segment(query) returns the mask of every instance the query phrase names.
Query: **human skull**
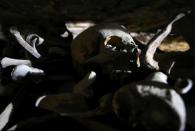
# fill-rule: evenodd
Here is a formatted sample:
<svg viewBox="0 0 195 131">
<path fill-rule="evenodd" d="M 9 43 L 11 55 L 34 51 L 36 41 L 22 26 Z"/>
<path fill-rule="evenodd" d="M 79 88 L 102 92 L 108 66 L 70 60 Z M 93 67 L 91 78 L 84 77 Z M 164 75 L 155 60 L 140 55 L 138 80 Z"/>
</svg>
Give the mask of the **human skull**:
<svg viewBox="0 0 195 131">
<path fill-rule="evenodd" d="M 129 72 L 133 71 L 131 69 L 136 67 L 136 68 L 140 66 L 139 59 L 139 57 L 140 51 L 126 28 L 120 25 L 116 24 L 99 24 L 101 25 L 96 25 L 92 27 L 91 27 L 80 34 L 75 38 L 71 44 L 71 47 L 73 63 L 77 71 L 81 74 L 85 74 L 87 69 L 85 69 L 85 66 L 90 67 L 92 67 L 92 71 L 98 65 L 103 73 L 124 72 Z"/>
<path fill-rule="evenodd" d="M 182 131 L 185 129 L 186 119 L 186 110 L 184 102 L 181 96 L 174 89 L 174 87 L 168 85 L 167 81 L 167 77 L 164 73 L 160 72 L 156 72 L 151 74 L 147 79 L 137 82 L 126 85 L 120 88 L 115 94 L 113 100 L 113 107 L 114 111 L 121 120 L 123 120 L 129 124 L 136 124 L 144 126 L 147 130 L 154 131 Z"/>
</svg>

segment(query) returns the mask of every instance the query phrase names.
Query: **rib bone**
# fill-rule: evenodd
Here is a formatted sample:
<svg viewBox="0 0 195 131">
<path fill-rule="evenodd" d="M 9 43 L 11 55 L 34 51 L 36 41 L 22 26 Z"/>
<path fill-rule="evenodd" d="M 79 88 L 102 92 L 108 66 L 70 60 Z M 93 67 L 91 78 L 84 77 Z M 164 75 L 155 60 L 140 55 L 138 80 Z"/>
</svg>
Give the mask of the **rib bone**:
<svg viewBox="0 0 195 131">
<path fill-rule="evenodd" d="M 30 45 L 34 47 L 32 48 L 34 48 L 39 45 L 41 45 L 44 41 L 44 39 L 36 34 L 29 34 L 26 38 L 26 42 L 30 44 L 32 44 Z M 35 41 L 35 42 L 34 43 L 34 41 Z"/>
<path fill-rule="evenodd" d="M 153 58 L 157 48 L 158 48 L 163 40 L 168 36 L 172 29 L 172 24 L 178 20 L 185 16 L 186 15 L 182 13 L 178 15 L 177 15 L 175 19 L 170 22 L 165 29 L 160 32 L 150 40 L 148 45 L 146 49 L 145 60 L 147 68 L 148 67 L 152 69 L 159 70 L 159 66 L 157 61 L 153 60 L 155 59 Z"/>
<path fill-rule="evenodd" d="M 32 47 L 29 43 L 24 40 L 20 33 L 16 28 L 12 27 L 13 28 L 10 28 L 11 35 L 12 33 L 16 39 L 21 46 L 22 46 L 30 53 L 35 57 L 38 58 L 42 57 L 41 56 L 35 47 Z"/>
</svg>

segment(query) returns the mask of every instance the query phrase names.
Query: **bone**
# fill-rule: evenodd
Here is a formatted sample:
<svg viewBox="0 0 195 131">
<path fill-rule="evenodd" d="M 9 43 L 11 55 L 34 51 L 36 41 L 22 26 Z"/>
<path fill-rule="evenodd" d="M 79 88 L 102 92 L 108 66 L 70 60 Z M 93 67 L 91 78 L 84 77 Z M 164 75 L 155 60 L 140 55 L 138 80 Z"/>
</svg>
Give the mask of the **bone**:
<svg viewBox="0 0 195 131">
<path fill-rule="evenodd" d="M 88 28 L 96 24 L 92 23 L 93 22 L 82 22 L 72 23 L 70 22 L 65 24 L 68 30 L 73 34 L 73 38 L 77 37 L 79 34 Z"/>
<path fill-rule="evenodd" d="M 150 81 L 160 82 L 163 83 L 168 84 L 167 80 L 168 78 L 169 77 L 165 74 L 161 72 L 156 72 L 151 74 L 147 77 L 147 79 L 145 80 Z"/>
<path fill-rule="evenodd" d="M 95 82 L 96 77 L 96 73 L 93 71 L 90 72 L 80 81 L 79 82 L 74 88 L 74 91 L 72 92 L 77 93 L 82 93 L 83 94 L 88 87 L 93 83 Z"/>
<path fill-rule="evenodd" d="M 167 70 L 166 72 L 169 74 L 171 74 L 172 68 L 173 68 L 175 64 L 175 60 L 174 62 L 173 60 L 170 66 Z"/>
<path fill-rule="evenodd" d="M 73 92 L 69 93 L 63 93 L 55 95 L 45 95 L 38 98 L 35 104 L 35 106 L 41 108 L 57 112 L 61 114 L 61 113 L 68 114 L 67 112 L 73 112 L 77 113 L 81 111 L 79 110 L 86 110 L 85 102 L 83 101 L 85 96 L 89 95 L 86 93 L 90 85 L 95 82 L 96 77 L 96 73 L 93 71 L 91 71 L 81 80 L 74 86 Z M 74 106 L 72 107 L 79 106 L 76 110 L 78 110 L 75 112 L 73 108 L 71 111 L 67 108 L 63 108 L 67 106 L 68 105 L 69 107 Z M 73 113 L 69 113 L 71 114 Z"/>
<path fill-rule="evenodd" d="M 36 34 L 29 34 L 26 38 L 26 42 L 30 44 L 32 44 L 30 45 L 34 48 L 36 48 L 36 46 L 41 45 L 44 41 L 44 39 Z"/>
<path fill-rule="evenodd" d="M 26 77 L 28 75 L 33 76 L 37 76 L 44 75 L 44 71 L 40 69 L 32 67 L 30 67 L 26 65 L 19 65 L 15 67 L 11 73 L 11 76 L 13 80 L 19 80 Z"/>
<path fill-rule="evenodd" d="M 34 57 L 39 58 L 41 57 L 41 53 L 40 55 L 39 53 L 35 47 L 36 39 L 33 43 L 33 47 L 26 41 L 25 41 L 18 30 L 14 27 L 13 27 L 11 28 L 10 29 L 10 33 L 13 34 L 16 39 L 21 46 L 25 48 L 28 52 L 32 54 Z"/>
<path fill-rule="evenodd" d="M 32 66 L 32 65 L 30 60 L 16 59 L 11 58 L 7 57 L 4 57 L 1 61 L 1 67 L 4 68 L 11 66 L 15 66 L 23 64 L 24 65 Z"/>
<path fill-rule="evenodd" d="M 147 67 L 151 68 L 152 69 L 159 70 L 160 68 L 157 61 L 153 58 L 157 48 L 159 47 L 161 43 L 170 33 L 171 32 L 173 23 L 177 21 L 183 17 L 186 16 L 182 13 L 180 14 L 178 14 L 175 18 L 175 19 L 170 22 L 165 29 L 160 32 L 150 40 L 146 50 L 145 59 L 145 60 Z"/>
<path fill-rule="evenodd" d="M 17 125 L 15 125 L 13 126 L 6 131 L 15 131 L 17 129 Z"/>
<path fill-rule="evenodd" d="M 35 106 L 38 107 L 42 101 L 43 100 L 48 96 L 45 95 L 40 97 L 36 100 Z"/>
<path fill-rule="evenodd" d="M 5 109 L 0 115 L 0 130 L 2 130 L 6 125 L 9 121 L 9 119 L 12 113 L 13 109 L 13 104 L 12 103 L 8 104 L 8 105 Z"/>
<path fill-rule="evenodd" d="M 183 94 L 185 94 L 191 90 L 193 86 L 193 81 L 190 79 L 180 79 L 182 78 L 178 79 L 177 80 L 175 84 L 175 89 L 178 93 Z"/>
<path fill-rule="evenodd" d="M 193 81 L 192 80 L 188 78 L 189 79 L 187 79 L 178 78 L 174 80 L 174 83 L 172 88 L 178 92 L 180 94 L 185 94 L 191 89 L 193 85 Z M 169 76 L 162 72 L 155 72 L 151 74 L 147 77 L 147 79 L 145 80 L 153 82 L 158 82 L 163 83 L 169 85 L 170 84 L 168 80 L 168 78 Z M 168 86 L 166 87 L 169 88 Z"/>
<path fill-rule="evenodd" d="M 169 85 L 167 81 L 167 75 L 161 72 L 155 72 L 151 74 L 145 79 L 145 80 L 133 83 L 130 83 L 130 84 L 120 88 L 115 94 L 113 100 L 113 107 L 116 114 L 123 119 L 124 119 L 130 122 L 138 122 L 144 123 L 143 126 L 148 130 L 154 130 L 158 131 L 166 129 L 167 129 L 168 126 L 170 130 L 180 131 L 184 131 L 185 130 L 186 118 L 186 111 L 184 102 L 182 98 L 178 92 L 174 90 L 174 86 L 172 89 Z M 128 118 L 125 114 L 129 114 Z"/>
</svg>

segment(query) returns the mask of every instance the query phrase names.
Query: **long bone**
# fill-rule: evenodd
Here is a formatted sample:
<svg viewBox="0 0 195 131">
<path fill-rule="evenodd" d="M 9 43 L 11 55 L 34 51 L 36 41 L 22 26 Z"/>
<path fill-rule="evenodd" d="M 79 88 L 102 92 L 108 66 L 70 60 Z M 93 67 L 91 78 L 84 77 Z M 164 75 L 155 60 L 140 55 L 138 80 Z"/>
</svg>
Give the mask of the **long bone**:
<svg viewBox="0 0 195 131">
<path fill-rule="evenodd" d="M 87 91 L 85 90 L 89 90 L 90 85 L 94 83 L 96 79 L 96 73 L 93 71 L 90 72 L 74 86 L 73 92 L 71 94 L 67 93 L 58 94 L 56 95 L 45 95 L 38 98 L 35 105 L 38 107 L 47 109 L 52 110 L 58 112 L 59 112 L 58 106 L 55 105 L 65 105 L 69 103 L 70 103 L 69 96 L 70 97 L 75 99 L 70 99 L 75 102 L 72 104 L 78 104 L 78 100 L 77 100 L 79 97 L 79 104 L 81 101 L 80 97 L 81 98 L 87 95 L 85 92 Z M 65 101 L 67 99 L 69 102 Z M 48 107 L 48 102 L 50 103 Z"/>
<path fill-rule="evenodd" d="M 11 76 L 13 80 L 18 80 L 27 76 L 28 74 L 32 76 L 39 76 L 44 75 L 44 71 L 40 69 L 32 67 L 30 67 L 26 65 L 19 65 L 15 67 L 11 73 Z"/>
<path fill-rule="evenodd" d="M 11 103 L 9 103 L 6 108 L 5 108 L 3 112 L 1 112 L 0 117 L 0 130 L 2 130 L 6 125 L 9 121 L 10 118 L 13 111 L 13 104 Z"/>
<path fill-rule="evenodd" d="M 112 96 L 111 94 L 107 94 L 100 98 L 100 104 L 97 108 L 90 110 L 79 112 L 74 112 L 72 109 L 71 112 L 65 109 L 64 107 L 74 105 L 78 107 L 86 103 L 83 103 L 83 98 L 89 95 L 85 92 L 89 92 L 86 90 L 90 90 L 89 87 L 91 84 L 95 82 L 96 78 L 96 73 L 93 71 L 91 71 L 82 79 L 75 85 L 72 93 L 65 93 L 54 95 L 45 95 L 38 98 L 35 105 L 40 108 L 47 109 L 58 113 L 62 116 L 74 116 L 84 118 L 88 118 L 104 114 L 111 111 L 109 107 L 110 107 L 108 103 L 111 101 Z M 63 110 L 61 108 L 62 106 Z"/>
<path fill-rule="evenodd" d="M 159 70 L 160 68 L 157 61 L 153 58 L 157 48 L 159 47 L 161 43 L 170 33 L 171 32 L 173 23 L 177 21 L 186 15 L 182 13 L 181 13 L 177 15 L 174 20 L 173 20 L 169 23 L 165 29 L 155 35 L 149 42 L 147 47 L 146 48 L 145 56 L 144 61 L 147 67 L 151 68 L 152 69 Z"/>
<path fill-rule="evenodd" d="M 22 65 L 20 64 L 31 66 L 32 65 L 30 60 L 16 59 L 11 58 L 7 57 L 3 57 L 5 58 L 1 59 L 0 63 L 2 68 L 5 68 L 9 66 L 13 66 Z"/>
<path fill-rule="evenodd" d="M 32 42 L 32 46 L 26 41 L 24 40 L 20 33 L 16 28 L 12 27 L 11 29 L 10 27 L 10 33 L 14 35 L 14 36 L 20 45 L 24 47 L 27 51 L 33 55 L 34 57 L 39 58 L 41 57 L 41 55 L 37 50 L 35 46 L 37 42 L 39 39 L 38 38 L 35 38 Z M 40 39 L 42 39 L 40 42 L 43 42 L 43 40 L 41 37 Z M 28 38 L 27 39 L 28 41 Z"/>
</svg>

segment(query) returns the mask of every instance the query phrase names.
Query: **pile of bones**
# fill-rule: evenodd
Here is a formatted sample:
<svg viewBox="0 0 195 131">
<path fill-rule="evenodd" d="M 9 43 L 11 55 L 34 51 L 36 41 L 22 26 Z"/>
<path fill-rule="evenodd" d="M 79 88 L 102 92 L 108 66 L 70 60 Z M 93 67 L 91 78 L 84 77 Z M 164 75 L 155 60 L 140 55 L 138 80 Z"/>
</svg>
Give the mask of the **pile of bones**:
<svg viewBox="0 0 195 131">
<path fill-rule="evenodd" d="M 163 29 L 157 33 L 148 41 L 147 45 L 141 46 L 133 38 L 125 27 L 114 23 L 97 24 L 85 30 L 72 40 L 70 44 L 62 45 L 56 45 L 45 47 L 44 44 L 48 41 L 36 34 L 22 34 L 17 27 L 8 27 L 8 38 L 5 34 L 0 41 L 13 41 L 1 49 L 1 98 L 7 98 L 1 107 L 0 122 L 0 130 L 53 130 L 61 130 L 69 128 L 73 130 L 85 128 L 80 125 L 85 125 L 87 130 L 136 130 L 138 129 L 152 131 L 184 131 L 186 124 L 186 109 L 184 101 L 181 95 L 187 93 L 193 85 L 191 79 L 187 79 L 175 78 L 170 75 L 175 63 L 173 59 L 169 60 L 165 53 L 163 62 L 158 60 L 158 48 L 162 42 L 170 33 L 175 22 L 186 16 L 183 14 L 179 14 Z M 11 53 L 6 52 L 11 49 Z M 13 53 L 20 52 L 19 55 Z"/>
</svg>

